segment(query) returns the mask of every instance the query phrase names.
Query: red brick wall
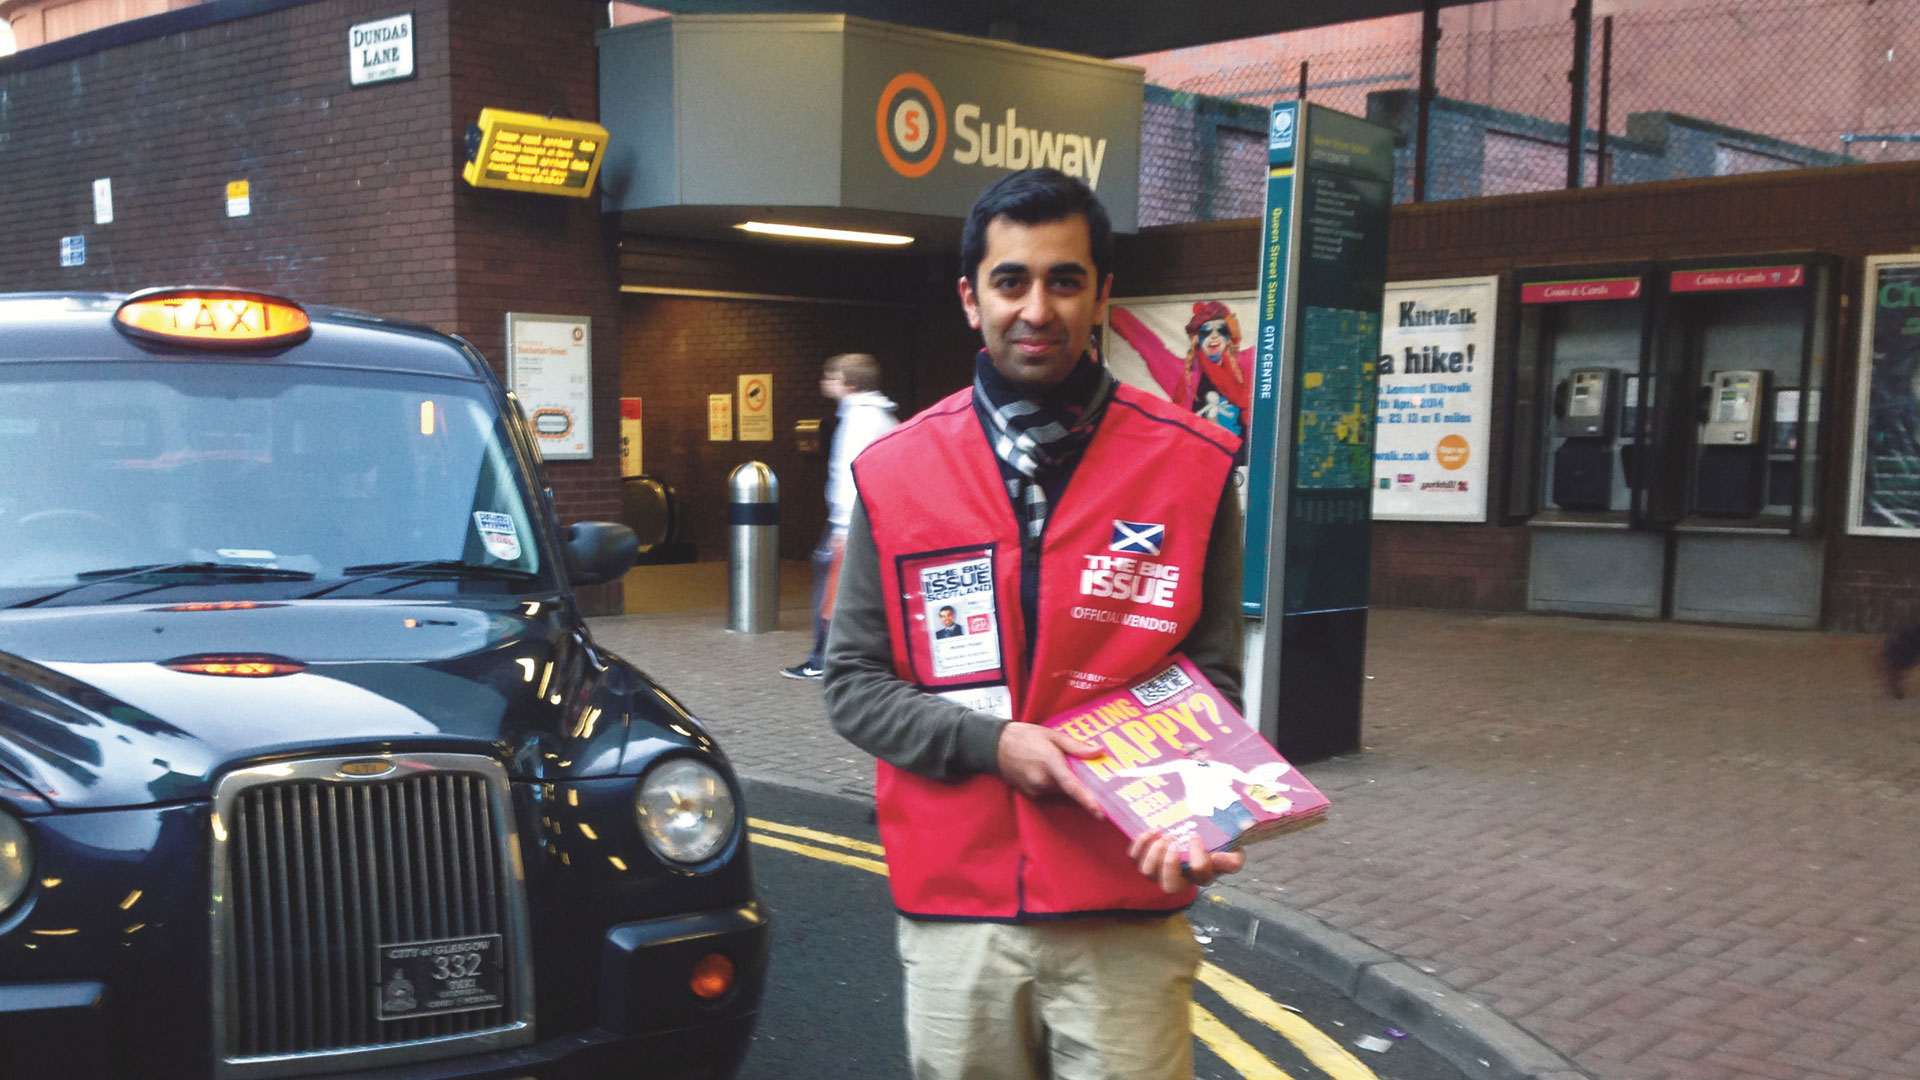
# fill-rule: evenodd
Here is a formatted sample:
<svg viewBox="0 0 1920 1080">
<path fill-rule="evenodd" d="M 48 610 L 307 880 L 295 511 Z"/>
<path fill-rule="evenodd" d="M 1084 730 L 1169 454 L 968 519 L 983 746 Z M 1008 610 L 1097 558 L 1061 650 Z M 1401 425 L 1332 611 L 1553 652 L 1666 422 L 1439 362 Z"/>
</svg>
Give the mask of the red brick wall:
<svg viewBox="0 0 1920 1080">
<path fill-rule="evenodd" d="M 423 0 L 414 4 L 415 78 L 356 89 L 348 84 L 348 26 L 393 14 L 391 6 L 367 0 L 324 0 L 107 48 L 81 58 L 0 75 L 0 174 L 8 180 L 0 222 L 0 289 L 131 289 L 160 283 L 209 282 L 243 285 L 419 321 L 468 337 L 504 375 L 504 322 L 507 311 L 591 315 L 596 346 L 594 460 L 548 465 L 563 521 L 618 517 L 618 294 L 597 201 L 475 190 L 459 179 L 466 129 L 485 106 L 594 119 L 598 98 L 593 31 L 604 9 L 589 3 L 526 4 L 503 0 Z M 112 176 L 115 221 L 92 225 L 92 181 Z M 252 215 L 226 218 L 225 183 L 240 178 L 251 184 Z M 61 236 L 87 237 L 87 265 L 59 267 Z M 617 599 L 617 589 L 585 590 L 582 603 L 597 611 Z"/>
<path fill-rule="evenodd" d="M 916 402 L 915 369 L 921 313 L 917 308 L 828 303 L 708 300 L 637 294 L 624 298 L 621 393 L 643 397 L 644 467 L 648 473 L 674 486 L 700 561 L 727 559 L 728 476 L 735 466 L 754 459 L 771 466 L 780 484 L 780 545 L 783 559 L 806 559 L 824 525 L 825 452 L 811 458 L 798 453 L 793 434 L 794 422 L 806 418 L 831 419 L 834 406 L 818 393 L 821 365 L 839 352 L 869 352 L 882 362 L 883 391 L 901 405 L 900 418 L 910 415 Z M 770 443 L 737 440 L 738 375 L 772 374 L 774 435 Z M 711 393 L 735 397 L 736 440 L 709 441 L 706 409 Z"/>
<path fill-rule="evenodd" d="M 0 177 L 7 179 L 0 214 L 0 289 L 131 289 L 165 283 L 229 283 L 446 326 L 454 316 L 453 241 L 445 226 L 453 193 L 445 0 L 415 3 L 416 78 L 359 89 L 347 85 L 347 27 L 392 13 L 391 6 L 367 0 L 330 0 L 133 43 L 74 60 L 0 75 Z M 104 176 L 113 179 L 114 222 L 93 224 L 92 182 Z M 225 184 L 243 178 L 251 184 L 251 216 L 227 218 Z M 61 268 L 60 237 L 86 236 L 87 265 Z"/>
<path fill-rule="evenodd" d="M 620 508 L 618 477 L 618 370 L 610 360 L 620 343 L 618 291 L 613 274 L 612 237 L 603 235 L 599 198 L 579 199 L 474 188 L 460 181 L 453 191 L 450 219 L 455 258 L 456 313 L 451 329 L 470 339 L 505 376 L 505 319 L 508 312 L 591 316 L 594 357 L 592 460 L 548 462 L 547 467 L 563 521 L 617 519 Z M 458 156 L 466 128 L 488 107 L 593 121 L 599 116 L 595 44 L 596 5 L 580 3 L 529 4 L 508 0 L 463 0 L 454 6 L 451 32 L 450 121 L 446 147 Z"/>
</svg>

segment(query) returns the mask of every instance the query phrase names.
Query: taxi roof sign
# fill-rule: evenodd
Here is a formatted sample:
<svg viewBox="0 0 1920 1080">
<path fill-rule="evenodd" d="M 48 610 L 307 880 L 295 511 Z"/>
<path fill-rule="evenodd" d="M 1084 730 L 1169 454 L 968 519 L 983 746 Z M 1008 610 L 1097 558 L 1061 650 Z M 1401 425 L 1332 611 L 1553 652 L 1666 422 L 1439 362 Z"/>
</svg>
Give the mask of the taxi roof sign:
<svg viewBox="0 0 1920 1080">
<path fill-rule="evenodd" d="M 115 311 L 114 325 L 124 333 L 143 340 L 226 349 L 257 349 L 300 342 L 311 333 L 311 320 L 303 308 L 291 300 L 259 292 L 224 288 L 177 287 L 148 289 L 128 296 Z"/>
<path fill-rule="evenodd" d="M 471 186 L 579 197 L 590 197 L 605 151 L 608 129 L 594 123 L 488 108 L 484 108 L 469 138 L 469 159 L 463 168 L 463 177 Z"/>
</svg>

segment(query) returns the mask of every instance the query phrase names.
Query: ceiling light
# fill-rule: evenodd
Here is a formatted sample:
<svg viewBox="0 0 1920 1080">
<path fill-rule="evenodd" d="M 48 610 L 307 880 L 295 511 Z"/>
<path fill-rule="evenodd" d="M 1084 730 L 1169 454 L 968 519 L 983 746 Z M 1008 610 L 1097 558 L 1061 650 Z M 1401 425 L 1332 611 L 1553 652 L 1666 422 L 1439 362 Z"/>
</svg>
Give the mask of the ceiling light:
<svg viewBox="0 0 1920 1080">
<path fill-rule="evenodd" d="M 784 224 L 749 221 L 738 224 L 735 228 L 751 233 L 842 242 L 896 246 L 909 244 L 914 241 L 911 236 Z"/>
</svg>

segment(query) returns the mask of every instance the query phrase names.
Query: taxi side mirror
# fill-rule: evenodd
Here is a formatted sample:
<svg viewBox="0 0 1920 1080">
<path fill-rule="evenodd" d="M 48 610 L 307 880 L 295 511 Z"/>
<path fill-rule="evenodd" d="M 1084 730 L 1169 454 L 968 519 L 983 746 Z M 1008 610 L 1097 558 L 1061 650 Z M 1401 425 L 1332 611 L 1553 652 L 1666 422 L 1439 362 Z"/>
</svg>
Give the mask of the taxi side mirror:
<svg viewBox="0 0 1920 1080">
<path fill-rule="evenodd" d="M 567 528 L 565 542 L 570 582 L 575 585 L 592 585 L 620 579 L 635 563 L 638 551 L 638 538 L 634 531 L 626 525 L 608 522 L 587 521 L 575 523 Z"/>
</svg>

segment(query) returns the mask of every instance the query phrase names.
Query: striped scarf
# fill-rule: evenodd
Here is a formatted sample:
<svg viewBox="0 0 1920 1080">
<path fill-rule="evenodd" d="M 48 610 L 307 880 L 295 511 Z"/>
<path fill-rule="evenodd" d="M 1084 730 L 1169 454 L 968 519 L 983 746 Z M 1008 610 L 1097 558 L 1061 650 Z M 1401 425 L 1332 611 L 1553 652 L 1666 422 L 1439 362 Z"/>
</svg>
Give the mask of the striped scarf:
<svg viewBox="0 0 1920 1080">
<path fill-rule="evenodd" d="M 977 356 L 972 400 L 999 461 L 1026 542 L 1037 542 L 1043 534 L 1050 509 L 1044 483 L 1058 467 L 1073 460 L 1087 446 L 1113 395 L 1115 382 L 1104 366 L 1088 353 L 1061 382 L 1037 400 L 1028 398 L 994 369 L 990 355 L 983 350 Z"/>
</svg>

